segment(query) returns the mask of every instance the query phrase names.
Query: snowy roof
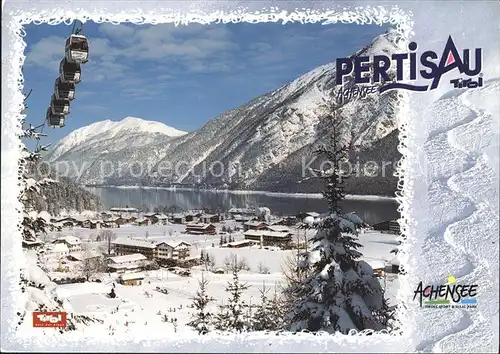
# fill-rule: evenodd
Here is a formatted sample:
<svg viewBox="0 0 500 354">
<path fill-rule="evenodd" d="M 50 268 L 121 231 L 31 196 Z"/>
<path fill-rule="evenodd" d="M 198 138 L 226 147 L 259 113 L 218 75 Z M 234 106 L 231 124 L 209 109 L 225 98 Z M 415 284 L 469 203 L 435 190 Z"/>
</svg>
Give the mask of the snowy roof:
<svg viewBox="0 0 500 354">
<path fill-rule="evenodd" d="M 117 245 L 134 246 L 142 248 L 146 248 L 153 249 L 156 247 L 155 243 L 150 241 L 131 239 L 127 239 L 123 238 L 121 239 L 115 240 L 110 243 Z"/>
<path fill-rule="evenodd" d="M 66 244 L 62 243 L 58 243 L 52 248 L 52 252 L 57 252 L 55 253 L 64 252 L 69 252 L 69 249 Z"/>
<path fill-rule="evenodd" d="M 251 208 L 232 208 L 227 211 L 230 213 L 255 213 L 255 209 Z"/>
<path fill-rule="evenodd" d="M 217 214 L 203 214 L 202 213 L 201 218 L 210 218 L 218 216 Z"/>
<path fill-rule="evenodd" d="M 366 261 L 372 268 L 373 269 L 385 268 L 385 263 L 384 261 L 375 259 L 376 260 L 366 260 Z"/>
<path fill-rule="evenodd" d="M 152 213 L 146 213 L 145 212 L 144 217 L 151 217 L 156 215 L 160 213 L 154 212 L 150 212 Z"/>
<path fill-rule="evenodd" d="M 109 259 L 111 262 L 119 264 L 120 263 L 133 262 L 145 260 L 148 258 L 139 253 L 134 253 L 136 254 L 132 254 L 121 256 L 110 257 Z"/>
<path fill-rule="evenodd" d="M 119 211 L 126 212 L 137 212 L 137 209 L 135 208 L 124 208 L 118 207 L 117 207 L 110 208 L 110 211 L 113 212 L 121 212 Z"/>
<path fill-rule="evenodd" d="M 160 213 L 161 214 L 156 214 L 155 217 L 161 220 L 166 219 L 168 219 L 168 216 L 164 214 Z"/>
<path fill-rule="evenodd" d="M 264 231 L 262 230 L 248 230 L 244 232 L 244 235 L 249 236 L 262 236 L 264 235 Z"/>
<path fill-rule="evenodd" d="M 290 236 L 291 234 L 287 232 L 283 232 L 269 231 L 265 231 L 264 234 L 265 237 L 276 237 L 281 238 Z"/>
<path fill-rule="evenodd" d="M 144 279 L 144 274 L 140 273 L 126 273 L 128 274 L 123 274 L 119 277 L 123 280 L 129 280 Z"/>
<path fill-rule="evenodd" d="M 73 252 L 68 255 L 79 261 L 86 259 L 100 257 L 102 257 L 102 254 L 96 251 L 90 250 L 92 251 L 80 252 Z"/>
<path fill-rule="evenodd" d="M 320 216 L 320 214 L 316 212 L 306 212 L 305 214 L 309 216 L 316 217 Z"/>
<path fill-rule="evenodd" d="M 81 240 L 78 238 L 74 236 L 65 236 L 59 238 L 52 242 L 55 243 L 59 243 L 63 242 L 68 244 L 71 245 L 77 245 L 81 244 Z"/>
<path fill-rule="evenodd" d="M 192 245 L 184 241 L 162 241 L 158 243 L 157 242 L 157 246 L 164 244 L 170 247 L 175 249 L 176 248 L 182 245 L 189 247 Z"/>
<path fill-rule="evenodd" d="M 215 226 L 211 224 L 187 224 L 186 227 L 190 229 L 205 229 L 209 227 L 210 226 Z"/>
<path fill-rule="evenodd" d="M 176 213 L 175 215 L 174 213 L 172 217 L 175 218 L 184 218 L 185 216 L 185 215 L 180 213 Z"/>
<path fill-rule="evenodd" d="M 136 220 L 137 223 L 141 223 L 146 221 L 150 221 L 146 218 L 141 218 Z"/>
<path fill-rule="evenodd" d="M 255 243 L 255 241 L 249 240 L 241 240 L 239 241 L 234 241 L 227 244 L 227 245 L 236 246 L 244 244 Z"/>
<path fill-rule="evenodd" d="M 258 221 L 250 220 L 252 221 L 248 221 L 244 223 L 244 225 L 251 226 L 258 226 L 263 224 L 266 225 L 266 223 L 262 221 Z"/>
<path fill-rule="evenodd" d="M 287 232 L 289 231 L 289 227 L 285 226 L 277 225 L 270 225 L 272 226 L 268 226 L 268 229 L 272 231 L 281 232 Z"/>
</svg>

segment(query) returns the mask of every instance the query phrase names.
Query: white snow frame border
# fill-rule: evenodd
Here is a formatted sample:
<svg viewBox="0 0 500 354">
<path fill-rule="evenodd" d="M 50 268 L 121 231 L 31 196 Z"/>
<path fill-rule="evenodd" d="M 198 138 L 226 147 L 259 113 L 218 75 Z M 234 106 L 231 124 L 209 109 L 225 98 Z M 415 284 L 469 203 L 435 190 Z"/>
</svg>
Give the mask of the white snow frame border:
<svg viewBox="0 0 500 354">
<path fill-rule="evenodd" d="M 18 183 L 18 162 L 21 156 L 22 143 L 19 138 L 21 131 L 21 109 L 23 102 L 23 79 L 21 69 L 25 59 L 24 51 L 26 44 L 22 39 L 26 34 L 22 26 L 30 23 L 55 25 L 77 19 L 84 21 L 145 24 L 173 23 L 177 25 L 192 23 L 282 22 L 321 23 L 393 24 L 405 40 L 411 33 L 412 26 L 411 13 L 394 6 L 356 6 L 355 1 L 348 1 L 344 4 L 308 2 L 306 7 L 305 2 L 277 1 L 252 1 L 245 5 L 238 2 L 179 2 L 175 1 L 153 2 L 74 1 L 70 2 L 57 0 L 50 2 L 24 2 L 9 3 L 2 20 L 2 104 L 2 261 L 2 350 L 56 351 L 71 350 L 77 348 L 79 352 L 109 350 L 122 352 L 131 351 L 207 352 L 263 352 L 298 351 L 299 342 L 306 342 L 307 352 L 413 352 L 411 319 L 416 315 L 408 308 L 399 306 L 398 317 L 406 319 L 401 325 L 401 331 L 397 333 L 380 332 L 368 336 L 364 332 L 349 336 L 341 335 L 281 334 L 246 333 L 239 335 L 225 333 L 202 336 L 186 333 L 177 333 L 176 339 L 148 338 L 142 332 L 132 339 L 126 335 L 104 336 L 100 338 L 83 337 L 78 331 L 70 331 L 63 335 L 27 337 L 15 331 L 16 313 L 20 308 L 19 270 L 24 266 L 24 256 L 22 252 L 20 230 L 22 204 L 17 200 L 21 187 Z M 412 224 L 407 217 L 412 198 L 411 183 L 402 183 L 411 180 L 411 171 L 407 168 L 408 138 L 411 133 L 406 128 L 405 104 L 401 109 L 398 121 L 400 132 L 399 149 L 403 156 L 396 173 L 400 181 L 397 199 L 400 204 L 402 234 L 407 238 Z M 401 276 L 401 288 L 398 295 L 401 302 L 411 300 L 412 291 L 406 276 Z M 401 264 L 405 264 L 409 249 L 403 243 L 400 249 Z M 71 8 L 77 4 L 81 4 L 77 9 Z"/>
</svg>

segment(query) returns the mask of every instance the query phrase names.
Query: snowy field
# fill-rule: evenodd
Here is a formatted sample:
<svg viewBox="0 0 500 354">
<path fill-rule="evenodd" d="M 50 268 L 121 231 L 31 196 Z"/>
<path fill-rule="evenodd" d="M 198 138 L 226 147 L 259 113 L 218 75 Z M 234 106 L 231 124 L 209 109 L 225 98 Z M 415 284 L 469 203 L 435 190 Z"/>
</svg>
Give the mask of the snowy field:
<svg viewBox="0 0 500 354">
<path fill-rule="evenodd" d="M 142 284 L 137 286 L 125 286 L 118 283 L 116 274 L 105 273 L 97 275 L 103 283 L 88 282 L 84 283 L 58 285 L 51 283 L 51 294 L 64 302 L 64 308 L 70 313 L 94 316 L 104 322 L 82 327 L 84 331 L 90 335 L 101 335 L 105 332 L 111 335 L 115 332 L 131 333 L 140 330 L 154 337 L 166 332 L 195 331 L 190 327 L 185 325 L 190 321 L 193 310 L 190 306 L 198 288 L 198 281 L 203 274 L 209 282 L 207 292 L 214 300 L 208 307 L 217 314 L 217 306 L 227 301 L 228 295 L 225 290 L 228 281 L 232 280 L 232 274 L 217 274 L 205 270 L 204 265 L 191 268 L 191 276 L 183 277 L 164 269 L 143 272 L 146 276 Z M 279 293 L 285 280 L 282 270 L 288 257 L 294 257 L 296 250 L 260 249 L 258 245 L 251 248 L 221 248 L 218 244 L 220 236 L 190 235 L 181 234 L 184 225 L 155 225 L 146 227 L 136 226 L 123 226 L 113 230 L 118 238 L 131 236 L 142 237 L 148 232 L 148 239 L 162 239 L 183 240 L 193 244 L 192 254 L 199 254 L 202 249 L 215 257 L 215 268 L 223 267 L 225 259 L 233 255 L 245 260 L 250 269 L 239 271 L 240 281 L 250 286 L 242 295 L 247 304 L 255 306 L 260 303 L 260 290 L 264 284 L 269 290 L 268 296 L 273 296 L 275 287 Z M 364 246 L 361 250 L 364 255 L 364 259 L 374 267 L 379 267 L 395 256 L 389 252 L 397 246 L 396 236 L 372 231 L 359 234 L 360 243 Z M 93 247 L 101 243 L 90 242 L 100 230 L 75 228 L 49 234 L 48 240 L 63 236 L 77 236 Z M 381 278 L 390 306 L 396 303 L 395 297 L 399 287 L 397 276 L 388 275 L 385 279 Z M 34 279 L 47 277 L 37 265 L 35 251 L 29 251 L 30 273 Z M 55 272 L 56 262 L 47 262 L 50 276 L 63 275 Z M 114 285 L 117 297 L 113 299 L 106 296 Z M 260 274 L 259 270 L 261 263 L 269 270 L 269 274 Z M 168 289 L 168 295 L 155 290 L 157 286 Z M 235 233 L 235 240 L 243 239 L 242 233 Z M 169 320 L 177 319 L 177 328 Z M 75 266 L 71 272 L 78 274 Z M 26 325 L 25 330 L 34 330 Z M 249 309 L 249 314 L 256 309 Z"/>
</svg>

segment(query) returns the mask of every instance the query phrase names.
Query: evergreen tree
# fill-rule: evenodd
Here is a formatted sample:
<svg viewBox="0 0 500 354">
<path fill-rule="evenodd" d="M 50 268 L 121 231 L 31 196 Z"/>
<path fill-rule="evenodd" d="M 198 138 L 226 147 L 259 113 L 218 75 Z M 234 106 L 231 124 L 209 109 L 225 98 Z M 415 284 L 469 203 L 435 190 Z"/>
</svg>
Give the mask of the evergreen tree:
<svg viewBox="0 0 500 354">
<path fill-rule="evenodd" d="M 205 334 L 209 332 L 210 328 L 210 322 L 212 315 L 207 309 L 207 305 L 213 300 L 207 295 L 207 286 L 209 282 L 205 278 L 202 273 L 202 277 L 199 281 L 199 288 L 193 301 L 193 305 L 196 311 L 193 315 L 192 321 L 188 323 L 188 326 L 194 327 L 198 332 L 200 334 Z"/>
<path fill-rule="evenodd" d="M 244 331 L 248 329 L 247 321 L 245 319 L 245 301 L 241 299 L 243 291 L 250 287 L 246 284 L 242 284 L 239 279 L 236 258 L 232 268 L 233 278 L 232 282 L 228 282 L 225 291 L 229 293 L 229 297 L 227 306 L 222 308 L 219 316 L 217 316 L 217 328 L 222 328 L 229 331 L 234 330 L 240 332 Z"/>
<path fill-rule="evenodd" d="M 343 177 L 340 170 L 340 165 L 347 157 L 348 147 L 340 145 L 340 122 L 334 119 L 332 123 L 331 147 L 321 147 L 316 153 L 327 157 L 333 166 L 329 171 L 319 171 L 325 182 L 324 198 L 329 202 L 329 215 L 311 222 L 307 226 L 319 229 L 312 241 L 312 249 L 302 254 L 298 268 L 306 272 L 307 277 L 298 284 L 292 284 L 284 291 L 293 299 L 291 311 L 285 315 L 285 328 L 292 331 L 308 330 L 314 332 L 319 331 L 348 333 L 350 329 L 359 330 L 369 329 L 378 330 L 386 328 L 389 320 L 388 309 L 381 285 L 373 273 L 373 269 L 364 261 L 359 260 L 362 255 L 357 249 L 361 247 L 357 240 L 358 229 L 365 224 L 355 213 L 343 214 L 339 203 L 344 199 L 343 186 Z"/>
<path fill-rule="evenodd" d="M 259 288 L 261 303 L 254 315 L 252 320 L 253 324 L 252 329 L 257 331 L 270 330 L 276 330 L 276 325 L 272 313 L 272 303 L 268 300 L 267 295 L 270 289 L 265 287 L 265 282 L 263 282 L 263 286 L 260 290 Z"/>
<path fill-rule="evenodd" d="M 24 241 L 34 241 L 39 234 L 45 234 L 49 231 L 54 230 L 61 230 L 52 223 L 49 218 L 41 216 L 37 211 L 34 204 L 36 197 L 46 199 L 42 192 L 42 187 L 57 183 L 55 180 L 48 178 L 42 178 L 38 180 L 31 178 L 29 172 L 42 158 L 42 152 L 47 150 L 50 145 L 42 146 L 38 144 L 41 137 L 47 135 L 37 131 L 43 126 L 34 127 L 30 124 L 29 128 L 24 129 L 21 134 L 21 139 L 33 139 L 37 141 L 37 145 L 33 152 L 28 151 L 25 145 L 23 149 L 20 161 L 20 172 L 21 192 L 19 199 L 23 206 L 22 236 Z M 24 101 L 25 106 L 23 112 L 27 109 L 26 101 L 30 94 L 27 94 Z M 23 117 L 22 126 L 25 122 Z"/>
</svg>

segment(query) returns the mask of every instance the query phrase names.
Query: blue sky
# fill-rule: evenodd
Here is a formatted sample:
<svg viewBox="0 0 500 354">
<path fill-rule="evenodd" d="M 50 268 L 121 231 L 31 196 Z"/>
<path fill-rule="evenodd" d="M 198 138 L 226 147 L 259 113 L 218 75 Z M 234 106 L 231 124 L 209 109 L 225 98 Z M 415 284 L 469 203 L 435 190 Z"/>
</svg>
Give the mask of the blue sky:
<svg viewBox="0 0 500 354">
<path fill-rule="evenodd" d="M 71 106 L 71 113 L 64 128 L 51 130 L 44 142 L 54 143 L 75 129 L 104 119 L 119 120 L 127 116 L 159 121 L 183 131 L 195 130 L 224 111 L 240 106 L 259 95 L 277 88 L 316 67 L 352 53 L 366 45 L 377 35 L 385 32 L 386 26 L 339 24 L 334 25 L 261 23 L 257 24 L 224 24 L 176 26 L 168 24 L 161 25 L 99 24 L 88 22 L 83 29 L 90 42 L 90 61 L 82 68 L 82 81 L 77 86 L 76 97 Z M 58 65 L 63 56 L 65 39 L 71 31 L 71 26 L 30 25 L 25 27 L 26 33 L 25 90 L 34 89 L 30 97 L 27 121 L 33 124 L 43 122 L 58 72 Z"/>
</svg>

